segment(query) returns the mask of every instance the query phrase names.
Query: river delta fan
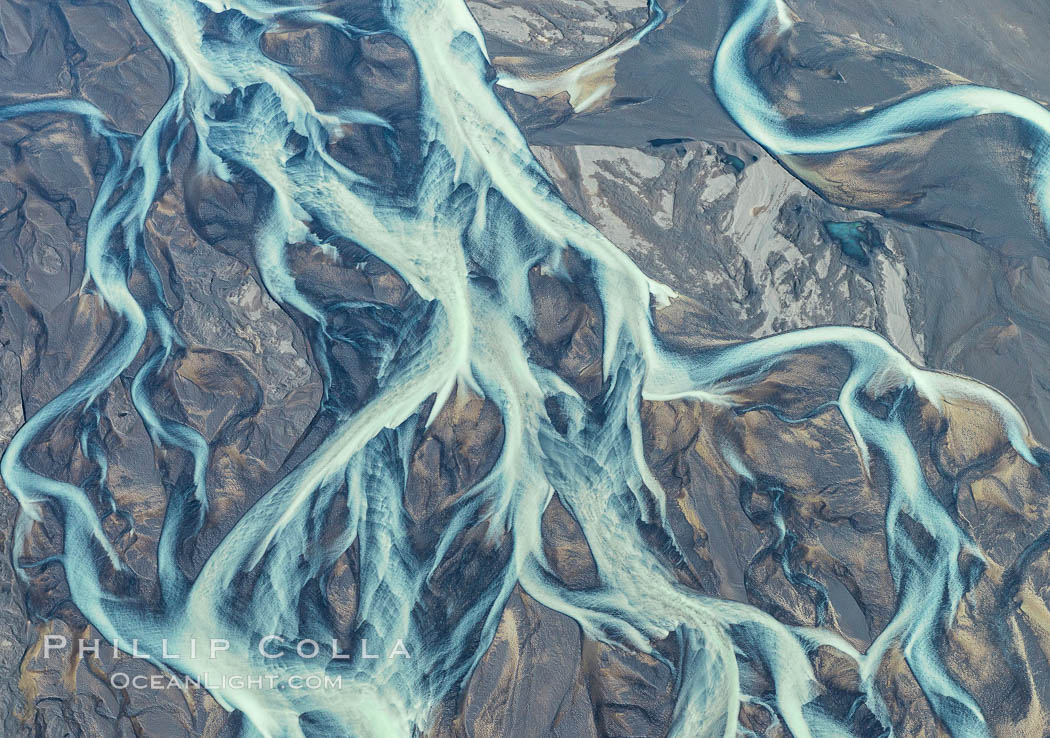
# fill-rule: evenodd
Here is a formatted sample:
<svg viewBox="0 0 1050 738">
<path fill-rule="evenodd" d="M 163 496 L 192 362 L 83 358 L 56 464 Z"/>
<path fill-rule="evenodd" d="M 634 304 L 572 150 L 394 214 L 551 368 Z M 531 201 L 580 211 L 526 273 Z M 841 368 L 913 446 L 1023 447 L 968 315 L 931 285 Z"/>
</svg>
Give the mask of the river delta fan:
<svg viewBox="0 0 1050 738">
<path fill-rule="evenodd" d="M 82 169 L 94 177 L 67 321 L 86 336 L 57 371 L 42 328 L 20 349 L 25 385 L 24 422 L 9 439 L 0 474 L 19 505 L 10 552 L 37 632 L 22 665 L 23 724 L 39 723 L 52 694 L 34 685 L 62 668 L 112 674 L 96 715 L 123 719 L 107 700 L 132 700 L 162 674 L 191 707 L 180 735 L 341 736 L 626 734 L 643 722 L 649 735 L 905 735 L 910 701 L 925 704 L 927 728 L 956 736 L 1033 735 L 1048 722 L 1036 658 L 1049 617 L 1037 577 L 1050 539 L 1038 507 L 1047 457 L 1016 406 L 986 383 L 920 367 L 875 329 L 831 324 L 752 336 L 639 268 L 618 244 L 567 204 L 559 185 L 574 174 L 541 167 L 526 118 L 550 105 L 559 121 L 641 106 L 642 100 L 615 99 L 621 61 L 672 24 L 685 5 L 651 2 L 631 29 L 562 71 L 498 73 L 479 24 L 489 11 L 454 0 L 306 5 L 260 1 L 129 0 L 130 11 L 169 69 L 170 93 L 136 133 L 92 96 L 42 95 L 0 107 L 5 125 L 74 120 L 89 141 Z M 1026 127 L 1032 220 L 1044 226 L 1050 203 L 1044 170 L 1050 113 L 1022 95 L 965 83 L 912 93 L 844 122 L 817 128 L 778 108 L 755 70 L 798 19 L 786 4 L 752 0 L 735 5 L 711 61 L 711 89 L 735 124 L 805 183 L 831 191 L 841 170 L 806 158 L 880 147 L 984 116 L 1007 116 Z M 772 165 L 672 136 L 650 137 L 728 178 L 704 193 L 678 194 L 673 209 L 711 207 L 755 167 Z M 1000 499 L 1023 520 L 1009 559 L 965 513 L 964 486 L 975 500 Z M 991 684 L 975 671 L 984 632 L 1005 657 L 1014 704 L 992 715 Z M 5 267 L 15 327 L 48 321 Z M 542 726 L 510 722 L 505 689 L 552 719 Z M 260 383 L 265 352 L 282 357 L 298 386 Z M 892 271 L 885 239 L 871 238 L 856 269 Z M 637 706 L 641 714 L 593 717 L 588 700 Z M 223 293 L 224 323 L 209 324 L 199 295 Z M 560 649 L 543 644 L 577 643 L 578 656 L 563 670 Z M 636 156 L 625 182 L 640 181 L 649 164 Z M 784 206 L 774 227 L 799 237 Z M 733 547 L 758 539 L 747 565 Z M 1018 606 L 1036 635 L 1019 635 Z M 564 695 L 543 690 L 565 678 Z"/>
</svg>

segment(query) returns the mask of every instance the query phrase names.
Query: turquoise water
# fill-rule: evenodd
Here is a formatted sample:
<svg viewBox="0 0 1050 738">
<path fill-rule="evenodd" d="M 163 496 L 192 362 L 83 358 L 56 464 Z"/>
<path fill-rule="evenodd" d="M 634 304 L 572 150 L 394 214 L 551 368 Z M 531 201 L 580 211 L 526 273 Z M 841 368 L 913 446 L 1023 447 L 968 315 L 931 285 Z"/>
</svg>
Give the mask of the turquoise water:
<svg viewBox="0 0 1050 738">
<path fill-rule="evenodd" d="M 881 240 L 875 228 L 869 223 L 864 221 L 844 222 L 824 221 L 823 224 L 828 233 L 844 254 L 862 265 L 867 266 L 870 262 L 870 251 L 881 246 Z"/>
<path fill-rule="evenodd" d="M 426 153 L 410 196 L 386 191 L 330 156 L 327 147 L 343 125 L 386 125 L 361 111 L 320 112 L 289 71 L 260 52 L 260 37 L 288 15 L 354 36 L 363 32 L 334 16 L 257 0 L 199 3 L 188 0 L 130 0 L 136 16 L 174 70 L 171 97 L 127 155 L 101 114 L 82 103 L 48 103 L 48 110 L 86 117 L 113 154 L 88 225 L 85 279 L 123 328 L 111 351 L 26 422 L 3 456 L 0 473 L 22 506 L 21 534 L 47 502 L 60 511 L 66 537 L 61 557 L 74 603 L 108 641 L 139 642 L 158 664 L 180 673 L 341 675 L 343 689 L 301 691 L 212 688 L 221 705 L 244 712 L 248 735 L 408 736 L 425 726 L 435 705 L 468 677 L 493 636 L 503 605 L 517 585 L 543 605 L 572 617 L 589 637 L 653 654 L 654 643 L 674 634 L 680 645 L 673 736 L 733 736 L 741 701 L 765 698 L 747 693 L 747 661 L 763 662 L 775 681 L 770 705 L 797 738 L 848 734 L 847 728 L 821 709 L 808 652 L 820 643 L 833 645 L 858 662 L 865 702 L 881 722 L 889 719 L 873 680 L 887 649 L 899 645 L 935 712 L 956 736 L 988 733 L 976 703 L 948 674 L 939 655 L 943 628 L 969 585 L 958 566 L 960 552 L 981 555 L 931 493 L 897 407 L 876 414 L 863 399 L 891 382 L 913 390 L 934 405 L 959 397 L 989 406 L 1016 452 L 1034 464 L 1025 423 L 1009 401 L 981 384 L 916 368 L 876 333 L 849 327 L 820 327 L 697 352 L 665 345 L 654 331 L 653 314 L 675 298 L 562 201 L 492 90 L 481 31 L 460 0 L 385 3 L 385 21 L 416 55 L 421 96 L 420 133 Z M 145 218 L 170 170 L 168 146 L 182 134 L 196 137 L 196 175 L 232 179 L 234 170 L 250 172 L 270 188 L 263 224 L 253 236 L 255 262 L 269 295 L 305 316 L 321 338 L 334 339 L 344 306 L 322 305 L 300 289 L 286 259 L 290 244 L 319 243 L 333 233 L 354 242 L 397 271 L 421 299 L 410 339 L 377 336 L 373 351 L 383 367 L 373 395 L 353 411 L 342 411 L 325 441 L 261 496 L 191 579 L 175 562 L 178 542 L 200 530 L 208 506 L 224 489 L 207 487 L 208 445 L 199 433 L 156 412 L 151 391 L 183 341 L 170 316 L 157 272 L 142 244 Z M 684 586 L 640 533 L 639 520 L 661 528 L 674 541 L 664 513 L 668 500 L 644 457 L 641 401 L 688 398 L 731 405 L 731 393 L 799 352 L 844 352 L 852 365 L 834 403 L 867 463 L 876 454 L 889 471 L 885 528 L 898 612 L 864 654 L 823 628 L 791 628 L 753 606 L 702 595 Z M 158 603 L 103 589 L 106 571 L 128 569 L 107 538 L 88 492 L 29 468 L 26 451 L 63 415 L 91 416 L 95 398 L 128 371 L 133 371 L 132 400 L 156 448 L 181 450 L 196 462 L 190 484 L 170 493 L 157 553 Z M 985 88 L 959 87 L 925 93 L 848 126 L 804 136 L 791 131 L 747 75 L 742 49 L 764 24 L 777 22 L 776 5 L 756 0 L 745 4 L 718 51 L 714 82 L 724 105 L 747 133 L 774 152 L 824 152 L 877 143 L 961 117 L 997 112 L 1023 117 L 1044 132 L 1050 115 L 1032 101 Z M 504 428 L 499 458 L 486 477 L 458 501 L 433 550 L 413 549 L 402 504 L 415 425 L 432 419 L 458 387 L 480 393 L 498 408 Z M 603 315 L 603 391 L 591 401 L 533 360 L 525 346 L 536 327 L 527 274 L 535 266 L 567 282 L 566 248 L 590 267 Z M 356 542 L 361 563 L 359 609 L 353 635 L 379 642 L 403 641 L 412 660 L 264 659 L 254 648 L 259 636 L 348 638 L 309 606 L 316 581 Z M 458 535 L 483 516 L 492 531 L 509 531 L 510 553 L 455 621 L 442 628 L 428 621 L 423 603 L 429 582 Z M 597 565 L 599 584 L 588 590 L 568 590 L 553 576 L 540 539 L 540 517 L 555 491 L 578 521 Z M 320 542 L 319 516 L 336 503 L 347 506 L 341 537 Z M 219 634 L 232 645 L 215 660 L 190 657 L 187 643 Z M 929 533 L 933 551 L 918 551 L 900 526 L 904 511 Z M 761 472 L 727 447 L 725 462 L 743 485 Z M 256 578 L 249 593 L 235 585 L 247 571 Z M 180 656 L 161 659 L 161 638 Z M 144 346 L 152 347 L 140 366 L 130 369 Z M 145 278 L 132 294 L 128 272 Z M 4 110 L 8 118 L 45 107 Z M 794 545 L 784 531 L 779 547 Z"/>
</svg>

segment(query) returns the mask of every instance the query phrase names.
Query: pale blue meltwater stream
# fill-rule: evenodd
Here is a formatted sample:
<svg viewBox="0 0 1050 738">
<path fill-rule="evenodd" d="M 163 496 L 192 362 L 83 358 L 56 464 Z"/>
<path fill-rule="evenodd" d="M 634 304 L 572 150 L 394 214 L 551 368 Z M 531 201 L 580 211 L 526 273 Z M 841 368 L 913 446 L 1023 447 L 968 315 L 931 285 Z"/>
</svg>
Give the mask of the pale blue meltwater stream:
<svg viewBox="0 0 1050 738">
<path fill-rule="evenodd" d="M 819 691 L 806 653 L 829 643 L 857 661 L 866 705 L 886 727 L 890 717 L 875 687 L 875 674 L 888 648 L 899 647 L 938 717 L 956 737 L 987 735 L 984 718 L 971 696 L 949 675 L 939 655 L 942 636 L 968 586 L 958 566 L 960 552 L 981 555 L 931 493 L 896 408 L 880 417 L 860 401 L 884 386 L 909 386 L 937 408 L 946 399 L 964 397 L 991 408 L 1016 451 L 1034 465 L 1026 424 L 1012 404 L 982 384 L 916 368 L 879 335 L 855 328 L 823 327 L 692 353 L 669 347 L 654 333 L 653 314 L 675 299 L 561 200 L 493 91 L 482 33 L 461 0 L 384 2 L 385 22 L 411 49 L 418 64 L 424 161 L 410 198 L 388 193 L 330 156 L 327 145 L 344 124 L 384 125 L 362 111 L 320 112 L 287 69 L 261 53 L 260 36 L 287 16 L 353 36 L 361 31 L 324 12 L 259 1 L 130 0 L 132 9 L 174 72 L 170 98 L 133 147 L 85 102 L 50 102 L 5 109 L 3 118 L 44 111 L 83 116 L 110 145 L 112 164 L 101 185 L 88 227 L 85 280 L 123 327 L 110 352 L 25 423 L 2 459 L 2 477 L 23 508 L 17 532 L 24 536 L 46 500 L 61 512 L 65 538 L 61 559 L 74 603 L 107 640 L 139 644 L 160 666 L 182 674 L 340 674 L 342 689 L 299 690 L 211 689 L 223 706 L 243 712 L 248 735 L 407 736 L 427 726 L 436 703 L 468 679 L 495 631 L 504 604 L 517 584 L 540 604 L 574 618 L 590 637 L 651 653 L 655 642 L 676 633 L 680 648 L 673 730 L 675 736 L 735 736 L 741 701 L 763 699 L 746 691 L 745 661 L 765 663 L 776 687 L 772 707 L 796 737 L 850 735 L 813 700 Z M 232 171 L 250 171 L 271 189 L 262 226 L 254 236 L 255 259 L 269 295 L 313 320 L 322 336 L 331 329 L 328 309 L 299 290 L 285 257 L 288 244 L 319 242 L 322 230 L 358 244 L 397 271 L 429 306 L 423 335 L 409 349 L 376 343 L 386 362 L 375 396 L 339 421 L 324 442 L 259 499 L 190 581 L 175 561 L 178 542 L 200 530 L 214 489 L 206 489 L 209 446 L 198 431 L 165 418 L 152 406 L 150 388 L 182 341 L 165 304 L 160 279 L 142 243 L 146 216 L 169 171 L 173 142 L 192 129 L 199 175 L 229 179 Z M 844 351 L 852 366 L 835 403 L 867 462 L 876 456 L 890 470 L 885 530 L 899 609 L 863 654 L 829 630 L 787 627 L 754 606 L 703 596 L 683 586 L 639 532 L 638 519 L 666 527 L 664 493 L 644 457 L 641 401 L 683 398 L 728 403 L 731 391 L 798 352 Z M 86 414 L 146 346 L 153 347 L 134 376 L 132 400 L 156 447 L 182 450 L 196 461 L 192 482 L 170 494 L 158 547 L 159 605 L 101 587 L 105 569 L 124 568 L 85 490 L 30 469 L 26 451 L 63 415 Z M 802 134 L 792 130 L 750 76 L 744 50 L 759 33 L 777 33 L 789 14 L 771 1 L 743 3 L 717 54 L 713 78 L 720 100 L 746 133 L 774 153 L 821 153 L 870 146 L 969 116 L 998 113 L 1024 119 L 1039 135 L 1037 196 L 1047 212 L 1043 159 L 1050 113 L 1027 98 L 969 85 L 925 92 L 844 126 Z M 422 555 L 411 546 L 402 502 L 416 418 L 432 396 L 434 417 L 458 385 L 497 405 L 505 432 L 497 463 L 483 481 L 463 497 L 437 547 Z M 564 280 L 566 248 L 590 266 L 603 310 L 605 390 L 591 401 L 534 361 L 524 346 L 535 327 L 528 273 L 536 265 Z M 361 551 L 358 633 L 379 642 L 402 640 L 412 659 L 264 659 L 255 648 L 261 634 L 326 641 L 344 636 L 302 604 L 305 593 L 355 541 Z M 430 577 L 459 534 L 481 517 L 492 531 L 509 531 L 512 554 L 497 579 L 440 638 L 421 625 L 417 614 Z M 598 568 L 599 586 L 580 591 L 561 586 L 546 559 L 540 536 L 540 517 L 556 490 L 578 520 Z M 344 500 L 348 506 L 342 538 L 318 546 L 318 512 Z M 904 511 L 928 532 L 934 550 L 919 551 L 897 523 Z M 219 636 L 231 642 L 226 652 L 189 657 L 188 642 Z M 743 481 L 763 471 L 727 447 L 726 462 Z M 256 575 L 250 593 L 232 585 L 247 570 Z M 568 420 L 556 429 L 547 414 L 552 402 Z M 160 657 L 162 637 L 179 657 Z M 145 278 L 132 295 L 129 271 Z M 96 448 L 93 459 L 105 473 L 107 460 Z M 289 150 L 294 134 L 305 152 Z"/>
</svg>

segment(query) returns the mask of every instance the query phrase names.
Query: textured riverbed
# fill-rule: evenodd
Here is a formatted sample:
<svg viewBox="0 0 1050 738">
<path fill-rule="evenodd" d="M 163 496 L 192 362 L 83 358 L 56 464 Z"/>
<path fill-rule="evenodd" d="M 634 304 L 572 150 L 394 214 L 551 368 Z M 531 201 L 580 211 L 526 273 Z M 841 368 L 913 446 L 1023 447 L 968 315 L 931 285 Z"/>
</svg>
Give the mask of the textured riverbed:
<svg viewBox="0 0 1050 738">
<path fill-rule="evenodd" d="M 833 4 L 472 2 L 293 3 L 135 0 L 125 3 L 0 4 L 0 280 L 0 378 L 8 585 L 1 648 L 5 734 L 328 736 L 839 736 L 1042 736 L 1050 720 L 1050 520 L 1046 500 L 1048 258 L 1050 113 L 1040 101 L 1046 83 L 1021 62 L 1046 29 L 1019 7 L 973 8 L 965 30 L 915 10 Z M 77 639 L 120 645 L 80 654 Z"/>
</svg>

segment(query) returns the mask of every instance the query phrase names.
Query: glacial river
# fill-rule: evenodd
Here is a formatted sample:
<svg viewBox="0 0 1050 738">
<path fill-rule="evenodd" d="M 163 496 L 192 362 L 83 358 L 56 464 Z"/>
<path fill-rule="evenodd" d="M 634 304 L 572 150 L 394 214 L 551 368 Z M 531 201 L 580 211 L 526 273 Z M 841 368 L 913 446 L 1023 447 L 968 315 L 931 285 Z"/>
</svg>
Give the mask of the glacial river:
<svg viewBox="0 0 1050 738">
<path fill-rule="evenodd" d="M 112 348 L 21 427 L 0 463 L 3 480 L 21 503 L 20 536 L 39 518 L 45 501 L 61 512 L 65 539 L 61 561 L 75 605 L 107 640 L 132 643 L 175 674 L 279 674 L 286 678 L 341 675 L 342 689 L 262 690 L 219 684 L 210 690 L 225 708 L 244 712 L 248 735 L 407 736 L 427 726 L 436 704 L 468 678 L 491 640 L 513 587 L 576 621 L 589 637 L 652 653 L 656 642 L 674 634 L 680 647 L 673 736 L 735 736 L 742 701 L 760 702 L 798 738 L 849 735 L 848 728 L 821 708 L 808 652 L 824 643 L 856 660 L 867 707 L 888 728 L 890 719 L 874 680 L 887 649 L 899 647 L 937 716 L 956 737 L 989 734 L 974 699 L 949 675 L 939 655 L 944 631 L 970 584 L 958 566 L 960 552 L 981 555 L 930 490 L 897 406 L 879 411 L 863 398 L 889 386 L 909 387 L 934 406 L 959 397 L 990 408 L 1016 452 L 1035 465 L 1026 423 L 1010 401 L 980 383 L 917 368 L 875 332 L 825 326 L 707 350 L 683 351 L 659 339 L 653 317 L 677 296 L 651 279 L 562 201 L 493 91 L 483 34 L 461 0 L 383 2 L 383 22 L 411 48 L 419 68 L 422 163 L 411 193 L 389 192 L 331 156 L 328 146 L 344 125 L 387 125 L 374 115 L 351 109 L 321 112 L 289 71 L 260 51 L 261 36 L 285 20 L 325 25 L 352 38 L 368 32 L 323 12 L 259 0 L 129 0 L 142 26 L 169 62 L 174 78 L 169 99 L 139 139 L 118 133 L 87 103 L 51 101 L 4 109 L 2 117 L 47 112 L 81 116 L 109 146 L 111 162 L 95 201 L 87 235 L 85 284 L 99 295 L 121 331 Z M 291 244 L 322 243 L 332 233 L 359 245 L 398 272 L 426 306 L 407 329 L 376 336 L 374 351 L 384 368 L 373 396 L 339 418 L 324 442 L 263 495 L 227 534 L 192 580 L 176 563 L 179 542 L 201 530 L 210 503 L 224 492 L 208 486 L 209 446 L 199 431 L 158 411 L 152 391 L 182 343 L 143 239 L 147 214 L 171 173 L 172 149 L 184 137 L 195 137 L 197 176 L 230 179 L 248 171 L 268 187 L 253 257 L 270 296 L 311 320 L 320 357 L 341 337 L 331 308 L 299 289 L 286 253 Z M 838 351 L 852 365 L 834 403 L 867 464 L 877 457 L 888 471 L 885 531 L 898 611 L 864 653 L 828 629 L 789 627 L 756 607 L 705 595 L 682 585 L 639 530 L 638 520 L 666 529 L 666 495 L 643 455 L 642 402 L 685 398 L 731 406 L 735 392 L 800 352 Z M 100 584 L 127 566 L 105 533 L 89 491 L 31 468 L 27 454 L 59 419 L 76 413 L 97 424 L 96 399 L 135 364 L 130 396 L 155 447 L 187 454 L 196 462 L 191 480 L 170 490 L 157 552 L 158 599 L 149 604 Z M 822 153 L 873 145 L 974 115 L 1005 114 L 1026 120 L 1046 142 L 1050 112 L 1023 97 L 971 85 L 932 90 L 831 130 L 796 132 L 778 113 L 749 74 L 745 52 L 757 35 L 784 28 L 788 15 L 772 1 L 743 2 L 717 53 L 713 78 L 720 101 L 746 133 L 775 154 Z M 494 402 L 502 419 L 503 442 L 491 472 L 461 499 L 437 546 L 422 554 L 412 547 L 402 503 L 417 420 L 432 397 L 431 420 L 457 388 Z M 526 346 L 536 322 L 528 278 L 531 268 L 568 281 L 567 250 L 587 265 L 603 310 L 603 391 L 591 400 L 534 360 Z M 457 537 L 482 517 L 493 531 L 509 531 L 512 552 L 491 586 L 475 593 L 463 619 L 437 632 L 419 623 L 428 583 Z M 599 584 L 586 590 L 566 589 L 552 573 L 540 539 L 540 517 L 556 491 L 578 522 L 595 559 Z M 313 615 L 311 587 L 355 542 L 360 549 L 360 596 L 354 634 Z M 326 643 L 334 638 L 404 643 L 412 659 L 264 658 L 255 646 L 265 633 Z M 347 504 L 342 536 L 319 542 L 318 510 Z M 746 662 L 763 663 L 774 681 L 774 697 L 747 693 Z M 903 511 L 927 532 L 932 550 L 919 550 L 900 525 Z M 187 648 L 218 634 L 231 644 L 212 660 Z M 763 472 L 728 448 L 725 459 L 742 481 Z M 1041 147 L 1035 188 L 1045 212 L 1049 203 Z M 86 452 L 106 475 L 105 449 L 89 444 Z M 248 592 L 237 581 L 248 571 L 254 579 Z"/>
</svg>

